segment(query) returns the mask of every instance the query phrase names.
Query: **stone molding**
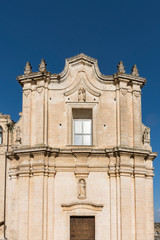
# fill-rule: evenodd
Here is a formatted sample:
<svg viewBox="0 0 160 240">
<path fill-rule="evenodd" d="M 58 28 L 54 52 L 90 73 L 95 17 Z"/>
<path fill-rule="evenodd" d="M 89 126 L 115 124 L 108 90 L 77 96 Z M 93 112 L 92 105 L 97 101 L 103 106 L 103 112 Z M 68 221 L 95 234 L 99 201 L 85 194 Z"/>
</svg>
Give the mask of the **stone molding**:
<svg viewBox="0 0 160 240">
<path fill-rule="evenodd" d="M 94 89 L 92 85 L 90 83 L 90 87 L 88 83 L 86 83 L 88 82 L 84 80 L 84 77 L 82 77 L 80 76 L 77 82 L 76 80 L 75 83 L 76 81 L 75 86 L 71 87 L 73 88 L 69 90 L 65 92 L 64 91 L 64 96 L 69 96 L 73 94 L 73 93 L 77 91 L 81 88 L 83 88 L 87 91 L 92 95 L 96 97 L 100 97 L 101 95 L 101 93 Z M 87 75 L 85 78 L 88 78 Z"/>
<path fill-rule="evenodd" d="M 31 73 L 33 72 L 29 71 L 28 74 L 21 75 L 17 77 L 18 82 L 22 85 L 25 83 L 33 81 L 33 79 L 37 81 L 43 78 L 46 80 L 44 81 L 53 82 L 57 82 L 59 83 L 65 81 L 65 80 L 69 73 L 70 67 L 71 66 L 78 64 L 82 64 L 82 67 L 86 65 L 93 68 L 94 70 L 94 74 L 97 79 L 98 80 L 104 84 L 106 84 L 109 82 L 115 82 L 118 80 L 123 79 L 124 81 L 133 82 L 141 85 L 141 86 L 145 85 L 146 81 L 146 79 L 138 76 L 137 74 L 135 75 L 131 74 L 121 73 L 121 71 L 115 74 L 112 75 L 114 76 L 109 75 L 105 75 L 100 72 L 98 65 L 97 60 L 86 55 L 82 53 L 78 55 L 65 60 L 65 65 L 64 69 L 61 73 L 57 74 L 52 74 L 46 70 L 41 72 L 42 71 Z"/>
<path fill-rule="evenodd" d="M 54 159 L 63 157 L 64 153 L 66 155 L 66 151 L 59 149 L 54 149 L 47 147 L 38 147 L 36 148 L 16 149 L 12 152 L 7 153 L 8 160 L 16 160 L 16 165 L 9 170 L 9 174 L 10 178 L 19 177 L 31 177 L 41 175 L 50 177 L 55 175 L 57 171 L 66 171 L 74 172 L 77 181 L 80 179 L 86 179 L 90 172 L 99 171 L 106 171 L 109 177 L 121 176 L 125 176 L 154 177 L 153 167 L 149 167 L 144 163 L 147 161 L 153 161 L 157 154 L 158 153 L 151 153 L 150 151 L 144 150 L 125 148 L 101 149 L 96 150 L 95 148 L 93 152 L 91 148 L 84 148 L 68 149 L 67 154 L 74 156 L 77 160 L 73 164 L 68 166 L 65 162 L 60 166 L 55 166 L 53 160 L 50 164 L 50 157 Z M 87 158 L 96 156 L 97 155 L 101 155 L 107 158 L 111 158 L 110 162 L 107 166 L 101 165 L 93 166 L 88 164 Z M 27 162 L 25 163 L 18 161 L 21 160 L 26 159 Z M 128 158 L 127 162 L 123 162 L 122 160 Z M 140 163 L 137 163 L 137 159 L 139 159 Z M 124 158 L 121 160 L 118 158 Z"/>
<path fill-rule="evenodd" d="M 74 203 L 65 204 L 61 204 L 61 206 L 64 212 L 65 211 L 70 211 L 80 209 L 86 209 L 94 211 L 101 211 L 103 207 L 103 204 L 97 204 L 89 202 L 72 202 Z"/>
<path fill-rule="evenodd" d="M 42 153 L 47 156 L 49 156 L 53 155 L 56 157 L 60 155 L 67 154 L 71 154 L 75 156 L 76 158 L 79 156 L 86 156 L 87 158 L 91 155 L 95 155 L 93 154 L 100 155 L 104 155 L 108 156 L 112 155 L 115 156 L 119 155 L 128 154 L 133 157 L 134 156 L 144 156 L 145 160 L 149 158 L 153 160 L 157 156 L 157 152 L 152 152 L 149 150 L 139 149 L 124 147 L 118 146 L 120 147 L 107 148 L 95 149 L 93 146 L 87 147 L 80 146 L 80 147 L 75 146 L 66 148 L 65 149 L 61 148 L 54 148 L 46 146 L 43 146 L 39 145 L 41 146 L 30 147 L 28 146 L 24 147 L 24 146 L 17 149 L 16 148 L 11 151 L 7 152 L 7 158 L 11 160 L 15 159 L 15 156 L 21 156 L 26 154 L 30 155 L 31 154 L 42 154 Z"/>
<path fill-rule="evenodd" d="M 11 168 L 9 172 L 9 175 L 10 179 L 15 178 L 22 177 L 26 177 L 41 176 L 41 175 L 50 177 L 54 177 L 56 173 L 56 171 L 54 165 L 45 164 L 41 163 L 31 163 L 27 164 L 21 164 L 16 167 L 18 168 Z"/>
</svg>

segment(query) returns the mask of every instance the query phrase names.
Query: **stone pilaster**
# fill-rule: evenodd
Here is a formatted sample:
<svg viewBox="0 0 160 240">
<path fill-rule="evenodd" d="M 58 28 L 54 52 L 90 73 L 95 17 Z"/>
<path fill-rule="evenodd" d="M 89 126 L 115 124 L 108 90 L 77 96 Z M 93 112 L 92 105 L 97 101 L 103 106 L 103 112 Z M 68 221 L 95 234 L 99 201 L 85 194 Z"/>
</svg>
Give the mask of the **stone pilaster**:
<svg viewBox="0 0 160 240">
<path fill-rule="evenodd" d="M 23 114 L 23 123 L 22 140 L 22 144 L 25 145 L 30 145 L 31 131 L 31 105 L 32 95 L 30 87 L 31 89 L 31 87 L 29 83 L 28 83 L 24 85 L 23 94 L 23 110 L 22 108 Z"/>
<path fill-rule="evenodd" d="M 134 140 L 134 147 L 137 148 L 142 148 L 142 118 L 141 113 L 142 115 L 141 110 L 141 93 L 140 86 L 136 85 L 133 85 L 133 124 Z"/>
<path fill-rule="evenodd" d="M 110 232 L 111 240 L 117 240 L 117 191 L 116 174 L 116 159 L 114 155 L 113 154 L 109 154 L 110 158 L 109 171 L 110 191 Z"/>
<path fill-rule="evenodd" d="M 132 159 L 130 154 L 124 153 L 120 153 L 120 165 L 119 169 L 120 179 L 120 199 L 121 225 L 121 235 L 123 240 L 133 239 L 134 240 L 134 238 L 132 234 L 132 231 L 134 231 L 134 226 L 132 220 L 134 217 L 132 210 L 133 206 L 133 201 L 134 197 L 132 193 L 133 185 L 134 187 L 134 182 L 132 177 L 133 173 L 133 159 Z"/>
</svg>

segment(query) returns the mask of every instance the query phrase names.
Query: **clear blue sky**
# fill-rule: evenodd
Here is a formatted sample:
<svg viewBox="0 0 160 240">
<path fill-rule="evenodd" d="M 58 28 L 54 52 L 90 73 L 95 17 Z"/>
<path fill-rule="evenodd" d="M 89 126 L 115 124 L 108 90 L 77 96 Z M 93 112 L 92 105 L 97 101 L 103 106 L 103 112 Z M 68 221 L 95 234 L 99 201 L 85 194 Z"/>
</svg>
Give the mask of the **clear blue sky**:
<svg viewBox="0 0 160 240">
<path fill-rule="evenodd" d="M 26 1 L 18 0 L 10 1 L 4 0 L 0 0 L 0 83 L 0 111 L 4 114 L 10 114 L 14 121 L 18 121 L 18 114 L 21 110 L 21 95 L 22 91 L 21 87 L 16 80 L 17 75 L 23 74 L 25 63 L 29 60 L 33 67 L 33 71 L 36 71 L 42 58 L 45 58 L 47 64 L 47 69 L 53 73 L 59 73 L 64 69 L 65 58 L 71 57 L 82 52 L 98 60 L 100 71 L 105 74 L 112 74 L 117 71 L 116 67 L 119 61 L 123 61 L 127 72 L 130 73 L 133 64 L 137 64 L 141 76 L 146 77 L 148 81 L 142 92 L 142 113 L 143 123 L 151 128 L 151 143 L 154 151 L 160 152 L 160 78 L 159 74 L 160 64 L 160 0 L 136 0 L 132 1 L 124 0 L 101 0 L 97 1 L 85 0 L 77 1 L 69 0 L 65 1 L 49 0 Z M 154 163 L 155 171 L 154 186 L 155 220 L 160 222 L 160 156 L 158 156 Z"/>
</svg>

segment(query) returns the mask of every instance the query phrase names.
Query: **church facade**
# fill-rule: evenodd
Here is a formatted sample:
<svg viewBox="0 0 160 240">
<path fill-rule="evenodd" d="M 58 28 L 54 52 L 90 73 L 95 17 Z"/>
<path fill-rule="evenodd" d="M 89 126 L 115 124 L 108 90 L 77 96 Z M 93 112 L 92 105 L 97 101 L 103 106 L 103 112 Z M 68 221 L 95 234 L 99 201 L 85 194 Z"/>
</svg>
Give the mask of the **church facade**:
<svg viewBox="0 0 160 240">
<path fill-rule="evenodd" d="M 19 121 L 15 123 L 11 120 L 9 115 L 0 114 L 0 234 L 0 239 L 17 240 L 123 240 L 154 240 L 153 195 L 153 161 L 156 156 L 152 151 L 150 144 L 150 129 L 142 123 L 141 112 L 141 90 L 147 80 L 139 76 L 136 65 L 132 67 L 131 74 L 126 74 L 122 61 L 118 64 L 117 73 L 110 76 L 101 74 L 96 60 L 85 55 L 81 54 L 66 60 L 65 67 L 61 74 L 53 74 L 47 71 L 45 60 L 41 61 L 38 72 L 32 72 L 32 67 L 28 62 L 25 68 L 24 75 L 18 76 L 17 80 L 23 88 L 23 103 Z"/>
</svg>

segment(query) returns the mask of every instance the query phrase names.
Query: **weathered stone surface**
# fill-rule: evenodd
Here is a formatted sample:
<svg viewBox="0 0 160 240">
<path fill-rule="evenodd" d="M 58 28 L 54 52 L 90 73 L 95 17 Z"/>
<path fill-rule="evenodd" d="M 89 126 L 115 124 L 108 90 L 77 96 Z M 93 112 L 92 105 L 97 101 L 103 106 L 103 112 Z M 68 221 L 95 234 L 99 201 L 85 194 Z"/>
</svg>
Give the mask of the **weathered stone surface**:
<svg viewBox="0 0 160 240">
<path fill-rule="evenodd" d="M 155 240 L 160 240 L 160 223 L 154 223 L 154 232 Z"/>
<path fill-rule="evenodd" d="M 38 240 L 47 239 L 59 240 L 70 239 L 70 216 L 94 216 L 95 222 L 95 240 L 105 239 L 114 240 L 154 240 L 153 215 L 153 168 L 152 163 L 157 154 L 151 151 L 150 140 L 150 129 L 142 124 L 141 113 L 141 89 L 146 82 L 145 78 L 139 77 L 137 68 L 132 69 L 132 74 L 126 74 L 122 61 L 118 66 L 118 72 L 112 76 L 105 76 L 100 73 L 96 60 L 85 55 L 81 54 L 67 60 L 63 72 L 59 74 L 52 74 L 46 70 L 46 63 L 42 59 L 38 72 L 32 72 L 30 63 L 26 64 L 25 73 L 17 78 L 23 89 L 23 102 L 22 113 L 18 122 L 13 124 L 8 115 L 0 115 L 0 125 L 3 129 L 3 142 L 0 146 L 0 223 L 4 220 L 5 153 L 7 149 L 7 141 L 9 144 L 7 154 L 6 218 L 5 217 L 6 230 L 5 234 L 8 240 L 24 240 L 33 239 Z M 75 126 L 76 120 L 81 122 L 85 129 L 85 121 L 90 120 L 86 123 L 91 125 L 82 133 L 90 138 L 90 145 L 75 145 L 74 137 L 81 133 L 76 133 Z M 0 231 L 0 239 L 4 237 L 3 225 Z"/>
</svg>

